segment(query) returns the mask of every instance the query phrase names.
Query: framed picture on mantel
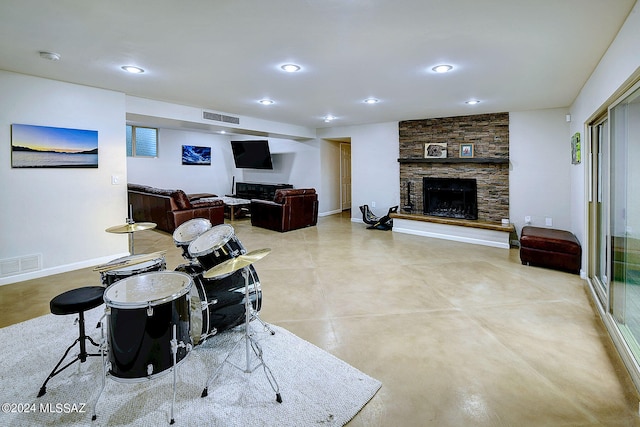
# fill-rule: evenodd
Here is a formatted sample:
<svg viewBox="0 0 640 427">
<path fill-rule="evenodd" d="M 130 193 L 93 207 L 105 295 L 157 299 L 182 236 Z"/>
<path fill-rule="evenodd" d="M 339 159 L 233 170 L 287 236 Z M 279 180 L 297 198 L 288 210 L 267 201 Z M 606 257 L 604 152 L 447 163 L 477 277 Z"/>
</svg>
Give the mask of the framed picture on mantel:
<svg viewBox="0 0 640 427">
<path fill-rule="evenodd" d="M 459 157 L 462 158 L 473 158 L 474 156 L 474 144 L 472 143 L 464 143 L 460 145 L 460 150 Z"/>
<path fill-rule="evenodd" d="M 447 158 L 447 143 L 425 143 L 424 158 Z"/>
</svg>

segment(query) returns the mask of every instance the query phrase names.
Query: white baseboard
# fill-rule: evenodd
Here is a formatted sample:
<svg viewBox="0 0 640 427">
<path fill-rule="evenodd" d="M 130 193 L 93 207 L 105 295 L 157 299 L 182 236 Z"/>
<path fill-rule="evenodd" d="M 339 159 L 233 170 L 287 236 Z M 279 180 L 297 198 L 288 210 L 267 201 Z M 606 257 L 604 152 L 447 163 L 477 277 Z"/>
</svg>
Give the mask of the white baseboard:
<svg viewBox="0 0 640 427">
<path fill-rule="evenodd" d="M 54 274 L 58 274 L 103 264 L 118 258 L 131 255 L 127 252 L 125 253 L 117 254 L 78 262 L 34 271 L 27 273 L 8 276 L 0 278 L 0 286 L 48 276 Z M 96 284 L 99 285 L 99 277 L 96 275 Z"/>
<path fill-rule="evenodd" d="M 341 213 L 342 211 L 341 209 L 337 209 L 337 210 L 330 211 L 319 213 L 318 214 L 319 218 L 320 217 L 328 216 Z"/>
<path fill-rule="evenodd" d="M 409 220 L 394 218 L 393 232 L 410 234 L 427 237 L 449 240 L 499 248 L 510 249 L 510 244 L 509 239 L 510 233 L 502 231 L 452 225 Z"/>
</svg>

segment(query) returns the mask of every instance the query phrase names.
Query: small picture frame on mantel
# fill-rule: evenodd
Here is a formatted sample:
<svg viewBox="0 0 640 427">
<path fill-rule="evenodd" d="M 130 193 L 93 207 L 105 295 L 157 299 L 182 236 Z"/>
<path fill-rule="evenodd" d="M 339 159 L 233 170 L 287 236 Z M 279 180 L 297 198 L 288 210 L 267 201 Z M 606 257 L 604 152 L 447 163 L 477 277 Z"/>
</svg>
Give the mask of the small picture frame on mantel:
<svg viewBox="0 0 640 427">
<path fill-rule="evenodd" d="M 447 158 L 447 143 L 424 143 L 424 158 Z"/>
<path fill-rule="evenodd" d="M 474 152 L 474 144 L 472 143 L 464 143 L 460 145 L 460 149 L 459 156 L 461 158 L 473 158 L 475 153 Z"/>
</svg>

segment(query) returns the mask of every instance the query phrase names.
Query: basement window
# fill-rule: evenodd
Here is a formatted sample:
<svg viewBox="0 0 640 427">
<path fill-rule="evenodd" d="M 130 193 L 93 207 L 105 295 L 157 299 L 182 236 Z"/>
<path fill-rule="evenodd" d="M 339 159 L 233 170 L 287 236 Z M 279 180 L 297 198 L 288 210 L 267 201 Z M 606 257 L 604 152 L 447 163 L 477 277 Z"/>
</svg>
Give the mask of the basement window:
<svg viewBox="0 0 640 427">
<path fill-rule="evenodd" d="M 127 125 L 126 130 L 126 141 L 127 157 L 157 157 L 157 139 L 158 132 L 156 128 L 142 127 Z"/>
</svg>

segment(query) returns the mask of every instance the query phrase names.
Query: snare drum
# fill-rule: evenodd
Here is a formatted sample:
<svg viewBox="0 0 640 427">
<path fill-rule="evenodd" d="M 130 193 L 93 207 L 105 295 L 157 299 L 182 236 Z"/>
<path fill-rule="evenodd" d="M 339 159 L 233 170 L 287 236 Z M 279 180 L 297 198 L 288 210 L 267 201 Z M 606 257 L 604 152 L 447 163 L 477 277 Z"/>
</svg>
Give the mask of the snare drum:
<svg viewBox="0 0 640 427">
<path fill-rule="evenodd" d="M 174 364 L 174 351 L 172 351 L 172 341 L 175 337 L 176 350 L 175 354 L 176 364 L 182 361 L 189 353 L 193 344 L 190 335 L 190 317 L 189 294 L 193 285 L 192 277 L 185 273 L 164 271 L 147 273 L 120 280 L 105 291 L 104 300 L 107 307 L 107 315 L 110 373 L 116 380 L 124 382 L 138 382 L 153 379 L 168 371 Z"/>
<path fill-rule="evenodd" d="M 106 288 L 119 280 L 144 273 L 155 271 L 164 271 L 166 268 L 166 264 L 165 257 L 163 256 L 140 263 L 130 264 L 145 255 L 131 255 L 115 259 L 104 266 L 123 264 L 127 265 L 120 268 L 115 268 L 111 270 L 101 272 L 101 282 Z"/>
<path fill-rule="evenodd" d="M 233 227 L 227 224 L 221 224 L 213 227 L 202 234 L 189 244 L 188 251 L 191 256 L 195 257 L 206 271 L 217 265 L 227 260 L 234 258 L 247 252 L 243 245 L 236 237 Z"/>
<path fill-rule="evenodd" d="M 187 273 L 193 278 L 194 282 L 190 297 L 191 301 L 191 336 L 195 345 L 204 341 L 207 337 L 242 324 L 245 320 L 245 284 L 241 269 L 229 275 L 208 279 L 202 276 L 204 269 L 197 263 L 179 265 L 175 271 Z M 261 308 L 262 296 L 261 286 L 255 268 L 251 264 L 249 268 L 249 300 L 257 313 Z"/>
<path fill-rule="evenodd" d="M 176 228 L 173 234 L 173 239 L 176 246 L 182 248 L 183 252 L 183 257 L 189 260 L 193 259 L 188 250 L 189 244 L 204 232 L 212 228 L 212 225 L 210 221 L 204 218 L 195 218 L 185 222 Z"/>
</svg>

